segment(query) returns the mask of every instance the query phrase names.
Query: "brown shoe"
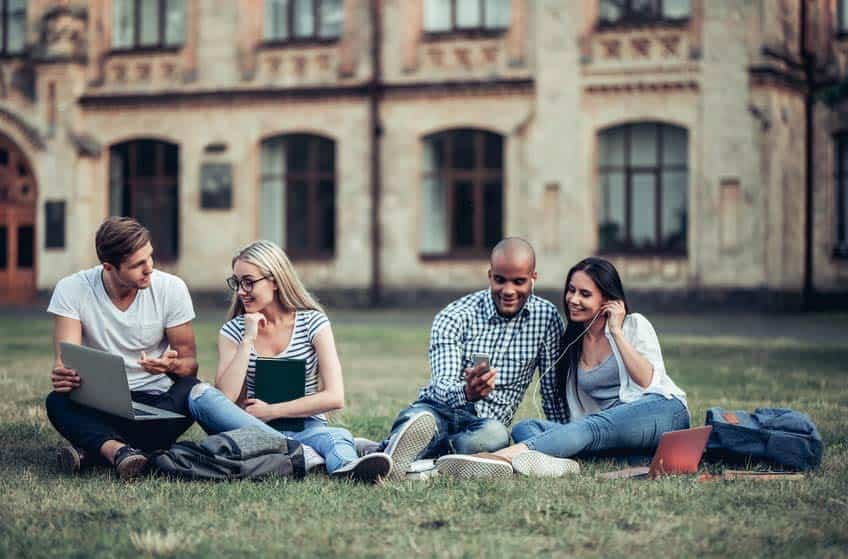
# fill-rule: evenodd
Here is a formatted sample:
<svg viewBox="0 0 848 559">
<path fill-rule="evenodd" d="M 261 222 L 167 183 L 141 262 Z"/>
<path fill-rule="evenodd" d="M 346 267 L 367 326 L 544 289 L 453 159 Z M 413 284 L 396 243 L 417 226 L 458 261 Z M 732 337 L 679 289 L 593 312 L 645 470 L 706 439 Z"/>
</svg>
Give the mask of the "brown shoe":
<svg viewBox="0 0 848 559">
<path fill-rule="evenodd" d="M 80 448 L 68 444 L 59 447 L 56 451 L 57 464 L 60 472 L 71 475 L 79 473 L 84 466 L 87 465 L 87 457 L 85 452 Z"/>
<path fill-rule="evenodd" d="M 139 478 L 145 471 L 148 463 L 148 459 L 142 452 L 127 445 L 125 445 L 116 452 L 114 461 L 115 467 L 121 480 L 128 481 Z"/>
</svg>

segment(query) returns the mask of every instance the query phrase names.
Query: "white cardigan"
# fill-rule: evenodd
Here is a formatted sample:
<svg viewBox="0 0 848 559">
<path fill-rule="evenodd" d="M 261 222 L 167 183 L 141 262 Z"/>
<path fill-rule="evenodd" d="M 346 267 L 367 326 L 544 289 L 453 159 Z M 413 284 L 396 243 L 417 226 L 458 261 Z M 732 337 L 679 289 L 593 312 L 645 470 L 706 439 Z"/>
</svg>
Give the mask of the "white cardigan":
<svg viewBox="0 0 848 559">
<path fill-rule="evenodd" d="M 625 403 L 635 401 L 647 394 L 659 394 L 669 399 L 676 397 L 688 408 L 685 393 L 667 375 L 657 335 L 651 323 L 642 314 L 634 313 L 626 316 L 622 326 L 622 334 L 632 344 L 639 354 L 646 358 L 653 367 L 653 376 L 649 386 L 644 388 L 637 384 L 628 373 L 618 348 L 607 324 L 604 331 L 618 365 L 620 379 L 619 400 Z M 594 399 L 583 391 L 578 385 L 576 371 L 569 370 L 566 392 L 566 400 L 570 414 L 570 421 L 578 420 L 587 415 L 601 411 Z"/>
</svg>

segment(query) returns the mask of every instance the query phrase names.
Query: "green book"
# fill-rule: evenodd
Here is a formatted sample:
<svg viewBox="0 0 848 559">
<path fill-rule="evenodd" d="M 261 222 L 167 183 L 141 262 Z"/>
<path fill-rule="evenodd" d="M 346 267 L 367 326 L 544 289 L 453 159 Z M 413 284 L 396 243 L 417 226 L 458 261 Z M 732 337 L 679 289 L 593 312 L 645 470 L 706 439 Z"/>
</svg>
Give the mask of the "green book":
<svg viewBox="0 0 848 559">
<path fill-rule="evenodd" d="M 268 403 L 273 404 L 290 401 L 304 397 L 305 393 L 305 360 L 297 359 L 258 357 L 256 361 L 254 384 L 255 397 Z M 302 431 L 304 427 L 304 418 L 278 418 L 267 423 L 279 431 Z"/>
</svg>

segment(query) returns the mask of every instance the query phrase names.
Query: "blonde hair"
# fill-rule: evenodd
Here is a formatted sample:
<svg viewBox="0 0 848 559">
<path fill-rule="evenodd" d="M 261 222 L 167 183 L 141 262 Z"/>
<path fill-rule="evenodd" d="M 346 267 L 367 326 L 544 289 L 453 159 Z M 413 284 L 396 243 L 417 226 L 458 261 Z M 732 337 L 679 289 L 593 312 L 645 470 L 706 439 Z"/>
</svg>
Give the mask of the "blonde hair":
<svg viewBox="0 0 848 559">
<path fill-rule="evenodd" d="M 237 261 L 242 261 L 258 267 L 264 276 L 270 276 L 277 286 L 277 299 L 284 309 L 288 311 L 307 310 L 315 310 L 323 313 L 324 310 L 314 297 L 309 293 L 299 278 L 285 252 L 276 244 L 267 240 L 257 240 L 239 250 L 232 259 L 231 266 L 234 267 Z M 227 320 L 243 314 L 246 310 L 237 292 L 234 292 L 228 313 Z"/>
</svg>

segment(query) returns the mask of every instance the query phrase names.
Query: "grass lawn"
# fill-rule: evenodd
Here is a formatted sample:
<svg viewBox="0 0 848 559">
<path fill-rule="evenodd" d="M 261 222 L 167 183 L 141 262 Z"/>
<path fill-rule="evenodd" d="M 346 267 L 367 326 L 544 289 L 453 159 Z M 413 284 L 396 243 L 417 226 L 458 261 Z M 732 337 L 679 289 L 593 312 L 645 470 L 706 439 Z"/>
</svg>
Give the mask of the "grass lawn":
<svg viewBox="0 0 848 559">
<path fill-rule="evenodd" d="M 49 389 L 51 323 L 44 314 L 0 313 L 0 494 L 0 557 L 234 557 L 243 556 L 292 557 L 437 556 L 441 557 L 582 556 L 689 556 L 848 557 L 848 344 L 843 342 L 848 316 L 778 316 L 766 318 L 654 317 L 670 374 L 689 395 L 694 425 L 702 424 L 706 408 L 717 405 L 736 410 L 779 405 L 805 411 L 816 421 L 827 445 L 822 469 L 802 481 L 700 483 L 689 477 L 653 481 L 599 481 L 594 474 L 618 467 L 610 462 L 584 463 L 582 475 L 558 480 L 515 479 L 503 482 L 461 482 L 445 479 L 375 487 L 349 484 L 314 475 L 301 482 L 187 483 L 150 479 L 131 484 L 120 483 L 105 469 L 70 478 L 57 474 L 52 451 L 60 440 L 45 418 L 43 400 Z M 396 413 L 412 399 L 427 376 L 426 350 L 430 313 L 363 313 L 331 313 L 345 373 L 348 406 L 333 419 L 361 436 L 383 437 Z M 196 325 L 202 378 L 211 379 L 216 357 L 214 345 L 222 313 L 206 312 Z M 539 416 L 528 394 L 518 418 Z M 186 436 L 198 439 L 203 433 L 195 426 Z"/>
</svg>

